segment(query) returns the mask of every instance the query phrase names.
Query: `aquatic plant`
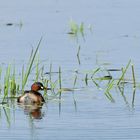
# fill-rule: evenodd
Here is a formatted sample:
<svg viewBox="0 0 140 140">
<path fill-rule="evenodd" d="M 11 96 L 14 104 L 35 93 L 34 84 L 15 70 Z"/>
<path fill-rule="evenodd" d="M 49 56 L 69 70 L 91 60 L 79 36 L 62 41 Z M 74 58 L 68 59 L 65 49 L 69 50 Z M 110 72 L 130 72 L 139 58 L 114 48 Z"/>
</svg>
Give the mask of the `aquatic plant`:
<svg viewBox="0 0 140 140">
<path fill-rule="evenodd" d="M 122 74 L 117 83 L 118 86 L 123 79 L 124 79 L 124 75 L 125 75 L 127 70 L 129 67 L 131 63 L 131 60 L 129 60 L 128 65 L 127 63 L 126 68 L 123 69 Z"/>
<path fill-rule="evenodd" d="M 82 36 L 82 37 L 85 42 L 85 34 L 88 29 L 92 34 L 93 30 L 92 25 L 90 24 L 87 26 L 85 26 L 84 22 L 78 23 L 72 19 L 69 21 L 69 26 L 70 28 L 68 32 L 68 34 L 72 35 L 72 36 L 76 37 L 76 38 L 78 42 L 78 37 L 79 35 Z"/>
<path fill-rule="evenodd" d="M 77 76 L 76 74 L 74 79 L 73 86 L 73 90 L 75 88 L 77 80 Z"/>
<path fill-rule="evenodd" d="M 13 65 L 9 64 L 6 69 L 6 70 L 4 78 L 4 91 L 3 89 L 4 95 L 2 99 L 2 104 L 5 103 L 5 99 L 8 97 L 13 98 L 14 96 L 15 98 L 17 94 L 15 94 L 19 91 L 20 87 L 20 85 L 21 84 L 17 83 L 16 75 L 18 74 L 16 74 L 15 65 Z M 23 91 L 26 84 L 29 76 L 31 72 L 35 58 L 41 42 L 42 40 L 42 38 L 41 38 L 34 52 L 32 49 L 31 54 L 29 60 L 29 61 L 26 68 L 27 68 L 25 72 L 24 68 L 25 69 L 23 64 L 22 71 L 22 91 Z M 38 66 L 39 60 L 37 60 L 36 69 L 36 80 L 38 80 L 39 74 L 38 70 Z M 2 81 L 1 77 L 2 73 L 2 68 L 0 68 L 0 78 Z"/>
<path fill-rule="evenodd" d="M 9 91 L 10 79 L 10 71 L 11 67 L 12 66 L 8 65 L 4 79 L 4 96 L 2 102 L 3 103 L 5 99 L 8 95 Z"/>
<path fill-rule="evenodd" d="M 79 45 L 77 53 L 77 57 L 79 65 L 81 64 L 80 59 L 80 52 L 81 48 L 80 45 Z"/>
<path fill-rule="evenodd" d="M 35 81 L 38 81 L 39 79 L 39 55 L 36 60 L 35 68 L 36 70 L 35 76 L 36 75 Z"/>
<path fill-rule="evenodd" d="M 52 62 L 50 65 L 49 72 L 44 72 L 44 65 L 43 65 L 40 70 L 40 64 L 41 64 L 39 56 L 39 54 L 37 58 L 36 56 L 42 40 L 42 37 L 39 41 L 35 50 L 32 49 L 27 66 L 23 65 L 22 68 L 22 75 L 21 79 L 22 83 L 21 87 L 22 91 L 23 91 L 28 81 L 29 77 L 33 70 L 35 71 L 35 75 L 33 81 L 35 81 L 42 80 L 43 84 L 47 87 L 49 86 L 51 89 L 51 97 L 53 98 L 58 97 L 60 101 L 62 97 L 62 92 L 73 92 L 78 89 L 80 89 L 80 87 L 78 88 L 74 88 L 77 86 L 78 80 L 84 81 L 84 86 L 88 87 L 90 85 L 97 87 L 97 89 L 102 90 L 104 94 L 111 102 L 115 101 L 112 94 L 111 93 L 112 89 L 118 87 L 120 90 L 122 96 L 124 97 L 124 95 L 123 91 L 126 80 L 125 79 L 125 75 L 131 63 L 131 59 L 123 69 L 122 67 L 122 72 L 119 78 L 115 80 L 111 74 L 112 69 L 103 69 L 99 67 L 95 69 L 87 71 L 81 72 L 80 78 L 82 76 L 81 80 L 78 76 L 79 70 L 77 70 L 74 78 L 72 82 L 73 83 L 72 88 L 62 86 L 63 79 L 62 78 L 62 69 L 60 65 L 58 72 L 55 72 L 57 76 L 55 78 L 53 77 Z M 5 102 L 6 97 L 15 97 L 17 96 L 17 92 L 20 88 L 20 84 L 18 83 L 17 85 L 16 72 L 15 65 L 8 65 L 5 73 L 4 80 L 4 96 L 2 100 L 2 103 L 6 103 Z M 133 87 L 135 89 L 137 85 L 136 84 L 135 74 L 134 69 L 134 65 L 131 66 L 132 71 L 132 75 Z M 46 100 L 49 99 L 49 95 L 47 91 L 48 90 L 44 90 L 44 96 Z M 77 57 L 79 57 L 81 48 L 79 44 L 77 53 Z M 132 100 L 132 104 L 134 104 L 135 96 L 135 91 L 134 89 Z M 106 84 L 105 88 L 101 86 L 100 82 L 105 82 Z M 83 25 L 84 27 L 83 23 L 80 27 L 81 32 L 84 32 Z M 2 72 L 2 68 L 0 68 L 0 79 Z M 50 76 L 49 77 L 45 77 L 45 73 Z M 76 102 L 74 98 L 74 103 L 76 106 Z M 117 68 L 116 71 L 118 71 Z M 101 76 L 98 75 L 103 75 Z"/>
<path fill-rule="evenodd" d="M 61 67 L 59 67 L 59 99 L 61 99 L 61 95 L 62 91 L 61 92 L 62 87 L 62 83 L 61 79 L 62 81 L 61 76 Z"/>
<path fill-rule="evenodd" d="M 134 65 L 131 65 L 132 71 L 133 84 L 133 90 L 132 103 L 132 107 L 134 107 L 135 98 L 136 86 L 135 74 L 134 69 Z"/>
<path fill-rule="evenodd" d="M 136 88 L 136 84 L 135 75 L 134 69 L 134 65 L 131 65 L 132 70 L 132 74 L 133 84 L 133 88 Z"/>
<path fill-rule="evenodd" d="M 42 39 L 42 37 L 39 41 L 39 42 L 34 52 L 32 51 L 34 50 L 32 50 L 29 60 L 26 71 L 25 72 L 24 74 L 24 68 L 23 66 L 22 79 L 22 90 L 24 90 L 24 88 L 27 82 L 29 75 L 31 72 L 31 71 L 33 64 L 34 61 L 38 50 L 40 46 Z"/>
<path fill-rule="evenodd" d="M 77 35 L 77 34 L 79 31 L 79 26 L 76 22 L 71 19 L 69 25 L 70 23 L 70 32 L 68 32 L 68 34 L 72 34 Z"/>
<path fill-rule="evenodd" d="M 82 22 L 79 24 L 75 22 L 75 21 L 71 19 L 69 23 L 70 27 L 70 32 L 69 30 L 68 34 L 73 35 L 76 37 L 78 37 L 78 35 L 81 35 L 85 41 L 84 35 L 85 37 L 85 27 L 83 22 Z"/>
<path fill-rule="evenodd" d="M 11 76 L 10 83 L 10 89 L 11 97 L 14 97 L 15 96 L 17 91 L 16 86 L 16 79 L 15 70 L 15 66 L 14 64 L 13 72 Z"/>
<path fill-rule="evenodd" d="M 114 102 L 115 101 L 112 96 L 110 92 L 110 90 L 114 87 L 115 83 L 114 82 L 115 80 L 114 79 L 110 81 L 109 82 L 107 85 L 106 89 L 105 90 L 105 94 L 108 99 L 112 102 Z"/>
</svg>

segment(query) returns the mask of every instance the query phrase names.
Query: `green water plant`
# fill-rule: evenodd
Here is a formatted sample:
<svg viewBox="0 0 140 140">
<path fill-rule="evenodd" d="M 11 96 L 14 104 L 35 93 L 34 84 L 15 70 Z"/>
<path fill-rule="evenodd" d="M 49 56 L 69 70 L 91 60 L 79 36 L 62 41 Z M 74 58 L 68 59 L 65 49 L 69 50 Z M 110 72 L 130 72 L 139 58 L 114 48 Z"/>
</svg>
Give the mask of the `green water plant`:
<svg viewBox="0 0 140 140">
<path fill-rule="evenodd" d="M 59 67 L 59 91 L 60 95 L 59 93 L 59 99 L 61 99 L 61 95 L 62 91 L 61 92 L 62 88 L 62 84 L 61 73 L 61 67 Z"/>
<path fill-rule="evenodd" d="M 88 73 L 86 73 L 85 80 L 86 87 L 88 84 Z"/>
<path fill-rule="evenodd" d="M 39 55 L 36 60 L 35 69 L 36 69 L 35 76 L 36 76 L 35 81 L 38 81 L 39 79 Z"/>
<path fill-rule="evenodd" d="M 134 69 L 134 65 L 131 65 L 132 71 L 133 84 L 133 90 L 132 103 L 132 107 L 134 107 L 135 98 L 136 86 L 135 74 Z"/>
<path fill-rule="evenodd" d="M 69 24 L 70 26 L 70 32 L 67 32 L 70 34 L 77 35 L 79 31 L 79 26 L 76 22 L 71 19 Z"/>
<path fill-rule="evenodd" d="M 10 75 L 11 65 L 8 65 L 4 78 L 4 96 L 2 102 L 3 103 L 5 99 L 8 95 L 10 83 Z"/>
<path fill-rule="evenodd" d="M 133 88 L 136 88 L 136 84 L 135 75 L 134 69 L 134 65 L 131 65 L 132 70 L 132 74 L 133 84 Z"/>
<path fill-rule="evenodd" d="M 131 60 L 129 60 L 129 61 L 125 68 L 123 69 L 122 74 L 117 83 L 118 86 L 122 80 L 123 80 L 127 70 L 128 70 L 129 67 L 131 63 Z"/>
<path fill-rule="evenodd" d="M 2 99 L 2 104 L 6 102 L 5 100 L 8 96 L 8 98 L 12 98 L 16 97 L 16 93 L 18 92 L 20 84 L 18 83 L 17 82 L 16 76 L 15 65 L 13 65 L 9 64 L 6 69 L 4 77 L 4 89 L 3 91 L 4 95 Z M 36 55 L 39 48 L 40 44 L 42 40 L 42 38 L 41 38 L 35 50 L 36 51 L 32 50 L 31 53 L 26 69 L 26 71 L 23 64 L 22 71 L 22 91 L 23 91 L 26 84 L 29 76 L 31 72 L 33 64 L 35 60 Z M 37 60 L 36 69 L 36 80 L 38 80 L 39 74 L 38 70 L 38 66 L 39 60 Z M 0 71 L 0 77 L 1 79 L 2 70 L 1 68 Z"/>
<path fill-rule="evenodd" d="M 78 35 L 81 35 L 85 41 L 84 34 L 85 36 L 85 27 L 83 22 L 82 22 L 79 24 L 75 22 L 75 21 L 71 19 L 69 23 L 70 27 L 70 31 L 67 33 L 73 35 L 76 37 L 78 37 Z"/>
<path fill-rule="evenodd" d="M 75 88 L 77 80 L 77 75 L 75 75 L 73 85 L 73 90 Z"/>
<path fill-rule="evenodd" d="M 47 87 L 49 86 L 51 89 L 52 94 L 48 93 L 47 90 L 44 90 L 44 95 L 46 99 L 50 99 L 49 96 L 50 94 L 52 98 L 58 96 L 56 97 L 60 100 L 58 101 L 61 102 L 62 94 L 63 91 L 74 92 L 76 84 L 80 78 L 85 82 L 83 83 L 87 85 L 85 86 L 91 86 L 90 82 L 95 85 L 98 89 L 102 89 L 102 92 L 103 90 L 105 96 L 112 102 L 114 102 L 115 101 L 111 92 L 113 88 L 120 87 L 123 97 L 125 97 L 124 94 L 124 88 L 125 78 L 124 78 L 131 63 L 131 59 L 127 64 L 126 67 L 123 68 L 120 77 L 116 79 L 113 79 L 113 77 L 111 74 L 112 69 L 108 70 L 102 69 L 99 67 L 95 69 L 82 72 L 76 71 L 76 75 L 75 75 L 73 83 L 72 88 L 64 87 L 62 87 L 62 81 L 63 83 L 62 74 L 62 70 L 60 66 L 58 72 L 53 72 L 52 68 L 52 64 L 50 64 L 49 72 L 45 73 L 48 75 L 45 75 L 44 69 L 45 69 L 43 65 L 40 70 L 40 62 L 39 55 L 37 58 L 36 56 L 42 40 L 42 37 L 39 41 L 35 50 L 32 49 L 27 66 L 23 65 L 22 70 L 22 91 L 23 91 L 25 87 L 30 75 L 33 71 L 34 69 L 35 73 L 35 78 L 31 80 L 36 81 L 42 80 L 43 84 Z M 18 88 L 19 90 L 19 84 L 17 84 L 16 73 L 15 65 L 13 68 L 12 66 L 14 65 L 8 65 L 4 76 L 4 96 L 2 102 L 3 104 L 5 101 L 6 97 L 16 97 L 16 92 Z M 135 89 L 136 87 L 135 73 L 134 69 L 134 65 L 131 66 L 132 72 L 133 88 Z M 133 92 L 132 104 L 134 104 L 135 96 L 135 90 Z M 79 57 L 80 53 L 80 45 L 77 52 L 77 57 Z M 80 30 L 84 32 L 84 29 L 82 29 L 84 25 L 81 25 Z M 100 83 L 102 83 L 105 85 L 105 89 L 104 87 L 102 88 Z M 54 78 L 52 73 L 55 73 L 56 78 Z M 0 78 L 1 76 L 2 71 L 0 68 Z M 76 106 L 76 102 L 74 98 L 75 107 Z M 57 90 L 57 93 L 53 92 Z M 81 75 L 79 77 L 78 73 L 79 74 Z M 79 89 L 81 88 L 77 88 L 76 90 Z M 117 72 L 116 69 L 115 72 Z M 82 81 L 81 84 L 83 84 Z M 34 68 L 32 67 L 35 66 Z M 10 90 L 10 95 L 9 93 Z"/>
<path fill-rule="evenodd" d="M 15 90 L 17 90 L 16 87 L 16 79 L 15 70 L 15 66 L 14 64 L 13 72 L 11 76 L 10 83 L 10 91 L 11 97 L 14 97 L 15 96 L 17 91 Z"/>
<path fill-rule="evenodd" d="M 79 65 L 81 64 L 80 59 L 80 54 L 81 46 L 79 45 L 77 53 L 77 57 Z"/>
<path fill-rule="evenodd" d="M 27 81 L 32 69 L 33 63 L 34 61 L 39 48 L 42 40 L 42 38 L 41 38 L 38 43 L 37 47 L 36 47 L 35 51 L 32 50 L 29 60 L 25 73 L 24 71 L 24 67 L 23 66 L 22 79 L 22 89 L 23 91 L 25 86 L 27 82 Z"/>
<path fill-rule="evenodd" d="M 78 34 L 79 36 L 80 34 L 85 42 L 85 35 L 87 28 L 91 33 L 93 31 L 92 28 L 91 24 L 90 24 L 86 27 L 84 23 L 84 22 L 77 23 L 77 22 L 72 19 L 69 21 L 69 26 L 70 28 L 68 34 L 72 35 L 78 39 Z"/>
<path fill-rule="evenodd" d="M 84 23 L 82 21 L 79 26 L 79 29 L 80 33 L 84 35 Z"/>
<path fill-rule="evenodd" d="M 115 83 L 114 84 L 115 80 L 114 79 L 110 81 L 109 82 L 107 85 L 107 86 L 105 90 L 105 94 L 108 99 L 112 102 L 116 102 L 115 101 L 110 92 L 113 87 L 114 87 Z"/>
</svg>

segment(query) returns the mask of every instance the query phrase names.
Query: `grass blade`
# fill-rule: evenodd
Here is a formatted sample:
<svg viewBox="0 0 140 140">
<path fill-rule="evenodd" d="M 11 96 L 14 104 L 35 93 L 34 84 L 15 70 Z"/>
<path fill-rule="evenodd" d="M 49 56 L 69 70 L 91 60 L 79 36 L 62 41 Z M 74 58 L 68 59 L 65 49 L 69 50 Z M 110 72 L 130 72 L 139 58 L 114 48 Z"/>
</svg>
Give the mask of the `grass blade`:
<svg viewBox="0 0 140 140">
<path fill-rule="evenodd" d="M 59 99 L 61 99 L 61 91 L 62 93 L 61 89 L 62 87 L 61 83 L 62 85 L 61 80 L 61 67 L 59 67 L 59 87 L 60 91 L 59 95 Z"/>
<path fill-rule="evenodd" d="M 129 67 L 129 66 L 131 62 L 131 61 L 130 59 L 126 67 L 123 71 L 121 77 L 120 77 L 118 82 L 117 83 L 118 86 L 122 80 L 123 79 L 126 72 Z"/>
<path fill-rule="evenodd" d="M 42 36 L 38 44 L 34 53 L 32 54 L 31 52 L 31 54 L 27 68 L 27 69 L 24 75 L 23 79 L 22 90 L 23 90 L 25 86 L 27 81 L 32 68 L 34 60 L 35 60 L 36 55 L 41 43 L 42 39 Z"/>
</svg>

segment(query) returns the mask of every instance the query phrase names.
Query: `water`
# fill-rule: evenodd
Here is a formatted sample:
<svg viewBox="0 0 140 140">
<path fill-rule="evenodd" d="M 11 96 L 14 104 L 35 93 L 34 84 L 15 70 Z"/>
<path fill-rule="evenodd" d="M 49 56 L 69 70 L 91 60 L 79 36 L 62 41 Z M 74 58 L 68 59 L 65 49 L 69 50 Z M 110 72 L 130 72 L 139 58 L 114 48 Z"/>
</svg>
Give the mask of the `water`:
<svg viewBox="0 0 140 140">
<path fill-rule="evenodd" d="M 106 100 L 103 95 L 99 95 L 91 92 L 85 93 L 87 92 L 75 92 L 76 108 L 73 103 L 72 93 L 66 93 L 63 97 L 61 104 L 61 110 L 60 112 L 58 100 L 54 100 L 50 101 L 45 105 L 43 106 L 42 110 L 42 119 L 32 119 L 34 118 L 28 115 L 25 115 L 24 110 L 17 106 L 15 110 L 11 110 L 10 117 L 10 121 L 9 125 L 7 120 L 6 122 L 6 116 L 2 110 L 1 127 L 2 128 L 0 131 L 1 135 L 0 137 L 6 139 L 65 139 L 139 139 L 139 126 L 138 122 L 140 113 L 139 112 L 139 108 L 138 101 L 135 109 L 129 108 L 124 102 L 121 96 L 117 95 L 115 99 L 116 99 L 116 103 L 111 103 Z M 139 99 L 139 96 L 136 97 Z"/>
<path fill-rule="evenodd" d="M 140 22 L 139 18 L 140 8 L 140 4 L 139 0 L 119 0 L 115 1 L 109 0 L 84 0 L 70 1 L 58 0 L 22 1 L 14 0 L 10 2 L 6 0 L 0 4 L 0 61 L 2 67 L 7 67 L 8 63 L 15 64 L 17 73 L 20 73 L 23 64 L 26 64 L 33 46 L 37 44 L 42 35 L 44 37 L 39 50 L 39 53 L 41 61 L 45 60 L 45 72 L 48 72 L 50 63 L 52 63 L 54 72 L 58 71 L 60 65 L 62 69 L 62 86 L 71 88 L 73 85 L 74 74 L 75 69 L 79 71 L 78 78 L 80 79 L 76 85 L 79 88 L 84 89 L 73 92 L 65 92 L 62 96 L 61 104 L 56 97 L 56 99 L 49 100 L 42 108 L 33 113 L 26 111 L 18 105 L 15 100 L 9 103 L 9 107 L 1 107 L 0 120 L 0 139 L 29 139 L 42 140 L 47 139 L 51 140 L 60 139 L 68 139 L 72 140 L 83 139 L 93 140 L 102 139 L 129 139 L 131 140 L 140 139 L 139 128 L 140 115 L 139 110 L 140 105 L 139 100 L 139 87 L 136 91 L 136 95 L 134 107 L 132 105 L 132 101 L 133 89 L 131 83 L 125 86 L 124 97 L 118 90 L 114 89 L 111 92 L 116 103 L 111 103 L 104 94 L 106 82 L 101 83 L 103 90 L 100 90 L 90 82 L 87 87 L 82 79 L 86 76 L 86 72 L 98 68 L 96 67 L 109 68 L 120 68 L 126 65 L 130 59 L 131 59 L 135 66 L 136 78 L 139 82 L 139 66 Z M 83 21 L 85 29 L 85 40 L 79 35 L 77 40 L 66 33 L 70 32 L 69 21 L 72 19 L 79 24 Z M 80 55 L 80 66 L 76 55 L 79 45 L 81 46 Z M 28 89 L 34 77 L 34 72 L 30 77 L 27 87 Z M 114 77 L 118 77 L 119 72 L 112 73 Z M 92 33 L 88 28 L 89 24 L 92 25 Z M 13 23 L 13 26 L 6 26 L 7 23 Z M 129 70 L 128 77 L 132 74 Z"/>
</svg>

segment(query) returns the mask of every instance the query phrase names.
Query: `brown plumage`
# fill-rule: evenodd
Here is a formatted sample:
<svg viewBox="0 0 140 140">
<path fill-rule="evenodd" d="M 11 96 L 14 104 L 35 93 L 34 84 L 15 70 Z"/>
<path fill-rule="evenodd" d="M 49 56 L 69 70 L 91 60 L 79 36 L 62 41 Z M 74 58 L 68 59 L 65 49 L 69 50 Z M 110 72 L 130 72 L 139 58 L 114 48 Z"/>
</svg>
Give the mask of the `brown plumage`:
<svg viewBox="0 0 140 140">
<path fill-rule="evenodd" d="M 31 86 L 31 90 L 27 91 L 24 91 L 24 94 L 19 97 L 18 96 L 17 102 L 27 104 L 35 104 L 35 103 L 40 105 L 44 103 L 45 101 L 42 95 L 40 95 L 42 94 L 37 91 L 41 90 L 45 90 L 43 89 L 49 90 L 49 89 L 44 87 L 42 83 L 38 82 L 36 82 Z"/>
</svg>

